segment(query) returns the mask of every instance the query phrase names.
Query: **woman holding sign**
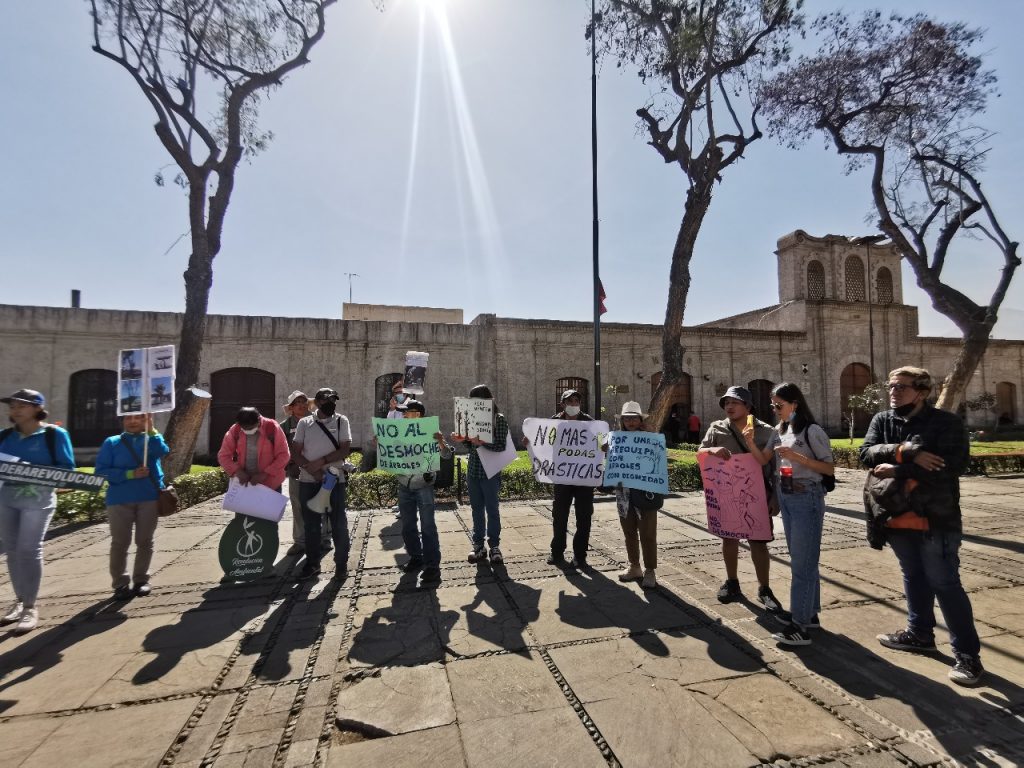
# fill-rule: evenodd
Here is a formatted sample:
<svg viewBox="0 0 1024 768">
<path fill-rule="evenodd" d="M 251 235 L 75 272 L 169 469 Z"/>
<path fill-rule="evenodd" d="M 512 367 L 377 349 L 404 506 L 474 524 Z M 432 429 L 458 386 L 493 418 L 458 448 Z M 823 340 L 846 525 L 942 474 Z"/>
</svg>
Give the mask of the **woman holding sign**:
<svg viewBox="0 0 1024 768">
<path fill-rule="evenodd" d="M 641 509 L 632 504 L 632 491 L 619 485 L 615 490 L 616 505 L 624 537 L 629 564 L 626 570 L 617 576 L 620 582 L 640 581 L 643 588 L 655 588 L 657 584 L 656 576 L 657 560 L 657 509 Z M 639 404 L 632 400 L 623 404 L 620 420 L 622 431 L 644 431 L 643 413 Z M 641 550 L 643 555 L 644 569 L 640 567 Z"/>
<path fill-rule="evenodd" d="M 96 459 L 95 473 L 106 478 L 109 484 L 106 495 L 107 513 L 111 536 L 109 564 L 115 600 L 127 600 L 134 595 L 145 596 L 151 592 L 149 570 L 154 550 L 154 539 L 158 521 L 158 494 L 164 483 L 160 459 L 170 452 L 165 440 L 153 427 L 152 416 L 148 414 L 133 414 L 123 416 L 123 434 L 106 438 Z M 127 564 L 128 549 L 132 540 L 133 527 L 136 547 L 132 579 L 128 575 Z M 130 586 L 134 580 L 134 592 Z"/>
<path fill-rule="evenodd" d="M 41 582 L 43 566 L 42 551 L 44 537 L 56 506 L 56 490 L 46 486 L 6 480 L 0 490 L 0 537 L 6 549 L 8 570 L 17 602 L 0 618 L 0 624 L 15 624 L 14 633 L 25 633 L 35 629 L 38 623 L 38 611 L 35 605 Z M 38 391 L 23 389 L 0 401 L 8 405 L 10 420 L 14 426 L 0 431 L 0 453 L 19 461 L 74 470 L 74 460 L 70 437 L 64 429 L 46 424 L 45 397 Z"/>
<path fill-rule="evenodd" d="M 779 435 L 770 425 L 755 418 L 750 392 L 745 387 L 731 386 L 719 400 L 727 418 L 711 423 L 697 454 L 709 454 L 727 461 L 735 454 L 749 453 L 761 468 L 773 461 L 773 449 L 779 442 Z M 770 558 L 767 545 L 770 537 L 766 540 L 748 540 L 751 557 L 759 584 L 758 599 L 770 613 L 781 612 L 781 606 L 769 586 Z M 722 537 L 722 552 L 728 578 L 717 593 L 718 600 L 724 604 L 743 598 L 738 579 L 739 539 Z M 760 512 L 767 520 L 770 514 L 767 504 Z"/>
<path fill-rule="evenodd" d="M 777 642 L 788 645 L 807 645 L 811 643 L 807 628 L 819 626 L 818 613 L 820 606 L 819 560 L 825 510 L 823 476 L 835 473 L 830 440 L 824 430 L 817 423 L 800 389 L 793 383 L 783 383 L 774 388 L 771 395 L 772 407 L 779 419 L 777 429 L 782 443 L 774 450 L 781 466 L 778 478 L 781 513 L 791 564 L 791 615 L 777 614 L 785 627 L 783 631 L 772 636 Z"/>
</svg>

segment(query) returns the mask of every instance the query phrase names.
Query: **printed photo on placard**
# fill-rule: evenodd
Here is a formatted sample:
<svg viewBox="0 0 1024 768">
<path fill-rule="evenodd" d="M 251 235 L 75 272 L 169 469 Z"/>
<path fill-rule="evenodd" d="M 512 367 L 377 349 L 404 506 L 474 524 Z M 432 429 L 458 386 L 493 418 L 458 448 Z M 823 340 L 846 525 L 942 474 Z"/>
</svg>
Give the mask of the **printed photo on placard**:
<svg viewBox="0 0 1024 768">
<path fill-rule="evenodd" d="M 118 357 L 117 416 L 138 413 L 150 413 L 174 410 L 175 349 L 173 345 L 163 345 L 153 347 L 121 350 Z"/>
<path fill-rule="evenodd" d="M 121 381 L 120 386 L 118 415 L 141 413 L 143 412 L 142 392 L 142 383 L 141 379 Z"/>
<path fill-rule="evenodd" d="M 145 353 L 144 349 L 130 349 L 120 351 L 120 377 L 122 380 L 141 379 L 143 375 L 143 368 Z"/>
<path fill-rule="evenodd" d="M 404 380 L 404 391 L 414 394 L 423 394 L 425 391 L 425 378 L 428 364 L 429 354 L 425 352 L 408 351 L 406 355 L 406 362 Z"/>
<path fill-rule="evenodd" d="M 164 377 L 152 378 L 150 381 L 150 406 L 147 411 L 151 412 L 160 410 L 167 406 L 173 406 L 174 393 L 173 388 L 173 378 L 169 375 Z"/>
<path fill-rule="evenodd" d="M 147 349 L 147 355 L 149 363 L 148 371 L 152 377 L 167 376 L 173 375 L 175 362 L 174 357 L 174 345 L 155 347 Z"/>
<path fill-rule="evenodd" d="M 486 443 L 491 443 L 493 439 L 493 401 L 489 399 L 454 397 L 454 408 L 455 433 L 465 438 L 477 438 Z"/>
</svg>

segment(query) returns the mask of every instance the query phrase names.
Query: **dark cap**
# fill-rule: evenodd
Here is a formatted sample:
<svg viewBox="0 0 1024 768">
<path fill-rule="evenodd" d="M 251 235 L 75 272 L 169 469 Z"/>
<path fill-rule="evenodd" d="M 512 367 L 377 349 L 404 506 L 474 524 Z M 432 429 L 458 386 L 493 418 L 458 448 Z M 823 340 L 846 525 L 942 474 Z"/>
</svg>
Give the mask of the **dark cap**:
<svg viewBox="0 0 1024 768">
<path fill-rule="evenodd" d="M 752 407 L 753 403 L 751 394 L 746 388 L 738 386 L 730 386 L 725 393 L 719 400 L 720 407 L 725 407 L 725 402 L 728 398 L 739 400 L 749 407 Z"/>
<path fill-rule="evenodd" d="M 422 415 L 425 415 L 426 411 L 425 406 L 422 402 L 414 399 L 410 399 L 403 403 L 396 406 L 396 410 L 401 412 L 410 411 L 414 411 L 418 412 Z"/>
<path fill-rule="evenodd" d="M 331 400 L 337 401 L 340 399 L 338 393 L 334 390 L 330 388 L 320 388 L 316 393 L 314 399 L 315 401 L 320 402 Z"/>
<path fill-rule="evenodd" d="M 574 396 L 582 400 L 580 393 L 574 389 L 567 389 L 561 394 L 560 398 L 560 402 L 565 402 L 570 398 Z"/>
<path fill-rule="evenodd" d="M 45 398 L 40 392 L 27 389 L 22 389 L 15 392 L 7 398 L 0 398 L 0 402 L 7 404 L 14 402 L 22 402 L 41 407 L 45 406 Z"/>
</svg>

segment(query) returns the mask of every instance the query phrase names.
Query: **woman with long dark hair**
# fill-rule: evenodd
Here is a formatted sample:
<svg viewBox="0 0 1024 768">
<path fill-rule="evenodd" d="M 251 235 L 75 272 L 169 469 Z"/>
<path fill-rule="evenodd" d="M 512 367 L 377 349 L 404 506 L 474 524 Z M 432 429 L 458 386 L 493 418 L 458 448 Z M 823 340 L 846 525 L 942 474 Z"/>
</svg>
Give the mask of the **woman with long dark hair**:
<svg viewBox="0 0 1024 768">
<path fill-rule="evenodd" d="M 819 564 L 825 507 L 822 477 L 834 473 L 833 454 L 828 436 L 816 420 L 803 394 L 797 385 L 783 382 L 774 388 L 771 395 L 772 407 L 778 417 L 777 429 L 781 443 L 775 450 L 777 461 L 776 480 L 785 535 L 790 555 L 791 577 L 790 614 L 778 614 L 785 626 L 784 630 L 773 635 L 774 640 L 787 645 L 806 645 L 812 642 L 807 629 L 819 626 L 820 596 Z"/>
</svg>

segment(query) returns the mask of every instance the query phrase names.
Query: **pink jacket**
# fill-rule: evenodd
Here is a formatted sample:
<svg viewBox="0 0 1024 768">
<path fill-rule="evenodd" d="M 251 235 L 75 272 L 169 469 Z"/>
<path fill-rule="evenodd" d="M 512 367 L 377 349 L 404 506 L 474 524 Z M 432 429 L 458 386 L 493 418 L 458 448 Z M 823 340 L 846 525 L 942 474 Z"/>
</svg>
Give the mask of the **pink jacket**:
<svg viewBox="0 0 1024 768">
<path fill-rule="evenodd" d="M 259 471 L 267 475 L 263 484 L 277 491 L 285 479 L 285 468 L 291 458 L 286 436 L 277 421 L 261 416 L 260 425 L 260 439 L 257 457 Z M 233 424 L 225 435 L 218 453 L 218 463 L 225 472 L 232 477 L 240 470 L 244 469 L 247 446 L 247 436 L 237 424 Z"/>
</svg>

